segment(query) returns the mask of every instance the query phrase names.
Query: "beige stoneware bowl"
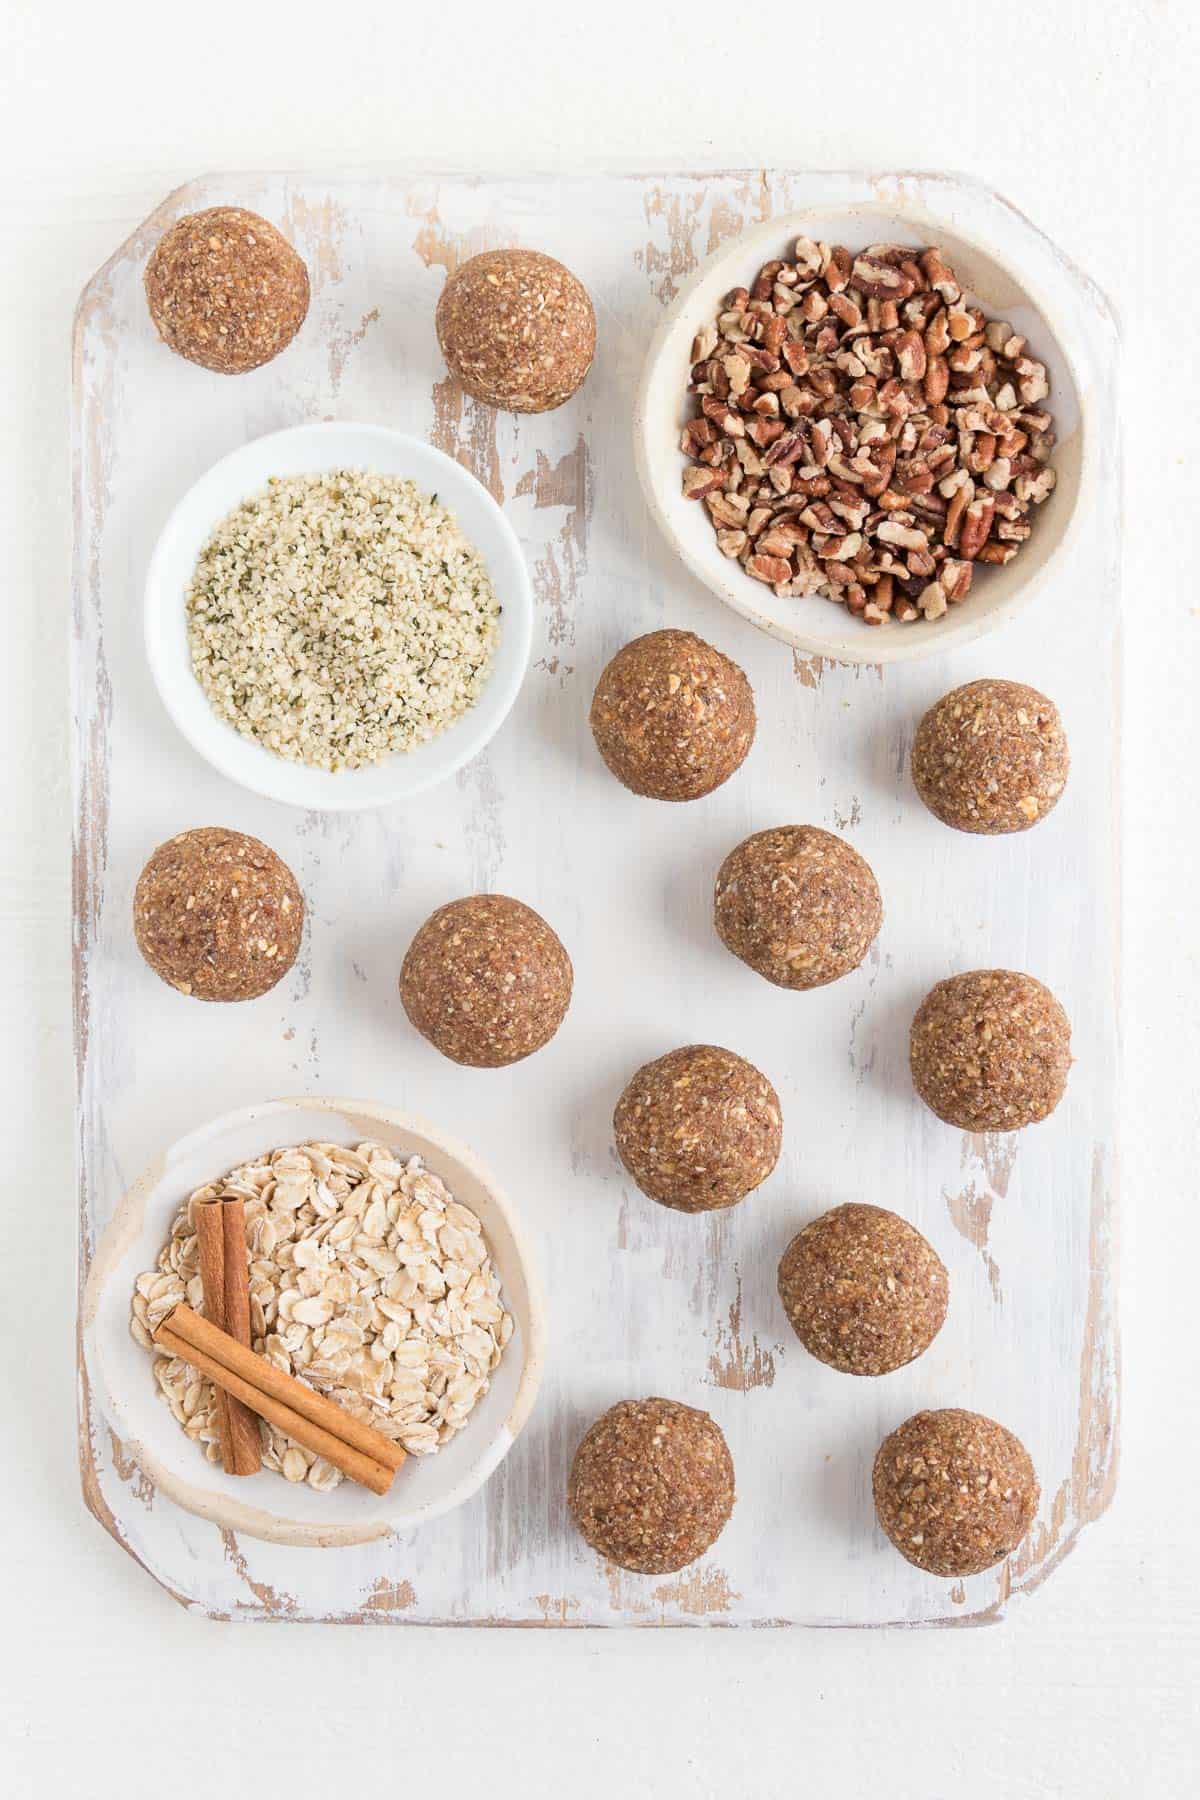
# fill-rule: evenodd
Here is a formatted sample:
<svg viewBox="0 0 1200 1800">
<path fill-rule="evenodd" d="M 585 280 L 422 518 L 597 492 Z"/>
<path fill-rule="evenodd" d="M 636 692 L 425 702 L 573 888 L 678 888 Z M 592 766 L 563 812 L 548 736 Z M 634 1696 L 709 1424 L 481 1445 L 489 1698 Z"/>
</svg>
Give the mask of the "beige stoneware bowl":
<svg viewBox="0 0 1200 1800">
<path fill-rule="evenodd" d="M 297 1098 L 270 1102 L 223 1116 L 175 1143 L 149 1167 L 120 1202 L 97 1248 L 86 1286 L 82 1318 L 87 1371 L 102 1409 L 130 1455 L 163 1493 L 189 1511 L 227 1528 L 267 1540 L 303 1546 L 344 1546 L 411 1529 L 464 1503 L 492 1476 L 527 1421 L 538 1391 L 545 1357 L 545 1307 L 528 1244 L 508 1199 L 473 1154 L 426 1122 L 369 1102 Z M 379 1139 L 406 1155 L 416 1152 L 480 1218 L 501 1280 L 503 1301 L 514 1320 L 513 1335 L 487 1392 L 460 1433 L 431 1457 L 409 1457 L 386 1496 L 378 1496 L 347 1481 L 325 1495 L 269 1472 L 238 1479 L 207 1462 L 159 1398 L 150 1356 L 129 1335 L 130 1300 L 137 1273 L 153 1267 L 179 1203 L 196 1187 L 273 1148 L 317 1139 L 351 1144 L 366 1138 Z"/>
<path fill-rule="evenodd" d="M 723 601 L 752 623 L 806 653 L 845 662 L 878 664 L 910 661 L 968 643 L 1011 617 L 1046 590 L 1048 577 L 1072 529 L 1091 447 L 1085 437 L 1081 388 L 1069 351 L 1069 322 L 1054 318 L 1019 263 L 1022 239 L 1046 248 L 1031 226 L 1011 215 L 1003 267 L 988 246 L 975 241 L 923 203 L 915 186 L 904 198 L 797 211 L 752 227 L 711 256 L 683 286 L 655 334 L 646 359 L 635 410 L 635 457 L 648 505 L 672 547 L 689 570 Z M 938 620 L 872 627 L 821 596 L 782 600 L 721 553 L 704 504 L 682 497 L 679 436 L 691 410 L 687 388 L 691 343 L 702 325 L 714 320 L 729 289 L 750 284 L 765 260 L 787 255 L 799 235 L 858 248 L 881 241 L 940 246 L 965 288 L 990 316 L 1007 320 L 1030 341 L 1031 353 L 1047 365 L 1058 440 L 1054 458 L 1057 488 L 1035 512 L 1033 533 L 1011 565 L 978 570 L 970 596 Z"/>
</svg>

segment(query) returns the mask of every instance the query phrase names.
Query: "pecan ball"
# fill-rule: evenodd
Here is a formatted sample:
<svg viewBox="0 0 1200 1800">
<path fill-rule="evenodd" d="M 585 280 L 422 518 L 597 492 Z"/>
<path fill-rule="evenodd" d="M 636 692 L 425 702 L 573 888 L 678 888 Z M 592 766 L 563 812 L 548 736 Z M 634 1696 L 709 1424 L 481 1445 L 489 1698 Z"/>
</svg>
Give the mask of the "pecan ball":
<svg viewBox="0 0 1200 1800">
<path fill-rule="evenodd" d="M 275 852 L 257 839 L 232 830 L 214 827 L 188 830 L 156 848 L 136 884 L 133 905 L 134 936 L 140 952 L 153 971 L 181 993 L 206 1001 L 231 1002 L 256 998 L 273 988 L 294 964 L 303 931 L 304 903 L 293 874 Z"/>
<path fill-rule="evenodd" d="M 573 984 L 573 964 L 556 934 L 541 916 L 518 900 L 501 895 L 476 895 L 440 906 L 418 930 L 404 959 L 399 984 L 403 1005 L 412 1025 L 449 1059 L 471 1067 L 502 1067 L 531 1055 L 554 1037 L 569 1007 Z"/>
<path fill-rule="evenodd" d="M 278 355 L 292 340 L 306 317 L 310 296 L 309 274 L 301 258 L 272 224 L 252 212 L 236 207 L 216 207 L 180 218 L 160 239 L 145 269 L 144 284 L 151 317 L 165 343 L 183 357 L 215 372 L 233 374 L 253 370 Z"/>
<path fill-rule="evenodd" d="M 449 276 L 438 302 L 435 321 L 438 340 L 450 370 L 474 398 L 496 408 L 520 412 L 539 412 L 560 406 L 578 389 L 588 373 L 595 351 L 596 325 L 592 302 L 582 284 L 560 262 L 540 252 L 513 248 L 484 252 L 471 258 Z"/>
<path fill-rule="evenodd" d="M 613 1564 L 636 1573 L 661 1574 L 682 1570 L 711 1547 L 730 1517 L 735 1497 L 733 1464 L 723 1433 L 708 1413 L 658 1397 L 617 1403 L 592 1424 L 575 1453 L 568 1480 L 568 1506 L 575 1524 L 587 1543 Z"/>
<path fill-rule="evenodd" d="M 1005 680 L 979 680 L 951 691 L 924 714 L 914 740 L 911 763 L 913 780 L 923 802 L 936 817 L 957 830 L 981 834 L 1000 834 L 1026 830 L 1050 813 L 1063 793 L 1069 770 L 1069 750 L 1060 715 L 1053 702 L 1031 687 Z"/>
<path fill-rule="evenodd" d="M 936 984 L 920 1005 L 910 1029 L 910 1066 L 916 1092 L 942 1121 L 972 1132 L 1017 1130 L 1048 1117 L 1063 1097 L 1071 1062 L 1069 1017 L 1052 993 L 1031 975 L 1005 970 L 980 970 L 953 976 Z"/>
<path fill-rule="evenodd" d="M 748 838 L 729 854 L 718 872 L 715 891 L 715 928 L 728 949 L 774 985 L 802 991 L 838 980 L 860 964 L 880 930 L 883 914 L 880 892 L 871 867 L 848 843 L 831 833 L 812 826 L 786 826 L 762 831 Z"/>
<path fill-rule="evenodd" d="M 740 667 L 689 631 L 661 630 L 630 641 L 611 659 L 597 683 L 590 712 L 591 729 L 603 760 L 620 782 L 636 794 L 658 800 L 689 801 L 711 793 L 741 767 L 755 736 L 755 710 L 752 690 Z"/>
<path fill-rule="evenodd" d="M 730 1051 L 709 1044 L 683 1047 L 643 1066 L 627 1084 L 614 1113 L 616 1147 L 626 1169 L 645 1195 L 673 1209 L 694 1213 L 734 1206 L 768 1177 L 779 1159 L 782 1134 L 780 1102 L 772 1083 L 751 1064 Z"/>
<path fill-rule="evenodd" d="M 853 1203 L 835 1207 L 804 1227 L 790 1242 L 779 1264 L 778 1289 L 788 1319 L 804 1347 L 817 1359 L 844 1373 L 877 1377 L 908 1364 L 925 1351 L 945 1322 L 948 1300 L 948 1274 L 938 1255 L 918 1230 L 895 1213 L 872 1205 Z"/>
<path fill-rule="evenodd" d="M 938 1576 L 959 1577 L 982 1572 L 1013 1552 L 1024 1539 L 1036 1515 L 1040 1497 L 1039 1483 L 1027 1450 L 1009 1430 L 983 1415 L 954 1408 L 917 1413 L 890 1434 L 879 1448 L 873 1467 L 873 1495 L 878 1522 L 892 1543 L 909 1562 Z"/>
</svg>

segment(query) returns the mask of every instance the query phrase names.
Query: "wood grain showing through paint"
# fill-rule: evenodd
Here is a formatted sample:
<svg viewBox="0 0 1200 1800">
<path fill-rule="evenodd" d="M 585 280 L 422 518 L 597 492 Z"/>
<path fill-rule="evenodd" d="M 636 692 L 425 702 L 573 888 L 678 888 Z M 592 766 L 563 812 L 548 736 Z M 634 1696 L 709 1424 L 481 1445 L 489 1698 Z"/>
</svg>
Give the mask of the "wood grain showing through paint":
<svg viewBox="0 0 1200 1800">
<path fill-rule="evenodd" d="M 742 1278 L 739 1270 L 735 1297 L 729 1308 L 727 1326 L 716 1328 L 715 1347 L 709 1358 L 710 1377 L 716 1386 L 739 1392 L 747 1392 L 753 1388 L 771 1386 L 775 1379 L 775 1359 L 771 1352 L 760 1345 L 757 1335 L 751 1334 L 748 1343 L 743 1338 L 743 1318 Z"/>
</svg>

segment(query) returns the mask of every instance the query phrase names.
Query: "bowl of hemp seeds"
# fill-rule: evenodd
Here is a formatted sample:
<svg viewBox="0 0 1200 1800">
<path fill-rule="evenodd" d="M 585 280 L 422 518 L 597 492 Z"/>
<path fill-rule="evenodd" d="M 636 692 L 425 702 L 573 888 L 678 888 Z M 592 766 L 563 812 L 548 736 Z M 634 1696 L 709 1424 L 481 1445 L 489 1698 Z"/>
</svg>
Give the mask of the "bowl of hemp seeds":
<svg viewBox="0 0 1200 1800">
<path fill-rule="evenodd" d="M 1085 432 L 1084 397 L 1051 312 L 1019 269 L 922 207 L 891 206 L 802 211 L 753 227 L 716 252 L 680 290 L 647 353 L 635 414 L 635 456 L 647 502 L 676 555 L 706 586 L 742 616 L 803 652 L 858 664 L 907 661 L 969 643 L 1031 602 L 1075 525 L 1084 458 L 1096 451 Z"/>
<path fill-rule="evenodd" d="M 533 597 L 520 545 L 500 507 L 472 474 L 433 447 L 384 426 L 336 422 L 297 427 L 254 440 L 219 461 L 183 496 L 162 530 L 149 565 L 145 596 L 145 639 L 152 676 L 168 713 L 193 748 L 220 772 L 252 791 L 303 808 L 327 811 L 368 809 L 405 799 L 445 779 L 479 753 L 501 727 L 519 691 L 530 653 Z"/>
</svg>

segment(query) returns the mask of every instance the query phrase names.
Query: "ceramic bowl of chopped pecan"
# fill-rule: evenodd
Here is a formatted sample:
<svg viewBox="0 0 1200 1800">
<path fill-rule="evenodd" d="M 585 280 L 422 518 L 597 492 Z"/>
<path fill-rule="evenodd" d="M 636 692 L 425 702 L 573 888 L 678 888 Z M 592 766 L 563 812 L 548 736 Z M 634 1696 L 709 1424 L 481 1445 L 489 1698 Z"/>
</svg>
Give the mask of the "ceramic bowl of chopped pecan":
<svg viewBox="0 0 1200 1800">
<path fill-rule="evenodd" d="M 744 617 L 804 652 L 861 664 L 909 660 L 965 643 L 1010 617 L 1040 590 L 1076 519 L 1086 449 L 1082 403 L 1064 334 L 1019 268 L 1022 238 L 1033 231 L 1013 214 L 1003 261 L 915 201 L 910 208 L 865 205 L 792 214 L 752 228 L 711 257 L 678 294 L 651 344 L 638 398 L 635 453 L 648 502 L 670 543 L 694 575 Z"/>
</svg>

